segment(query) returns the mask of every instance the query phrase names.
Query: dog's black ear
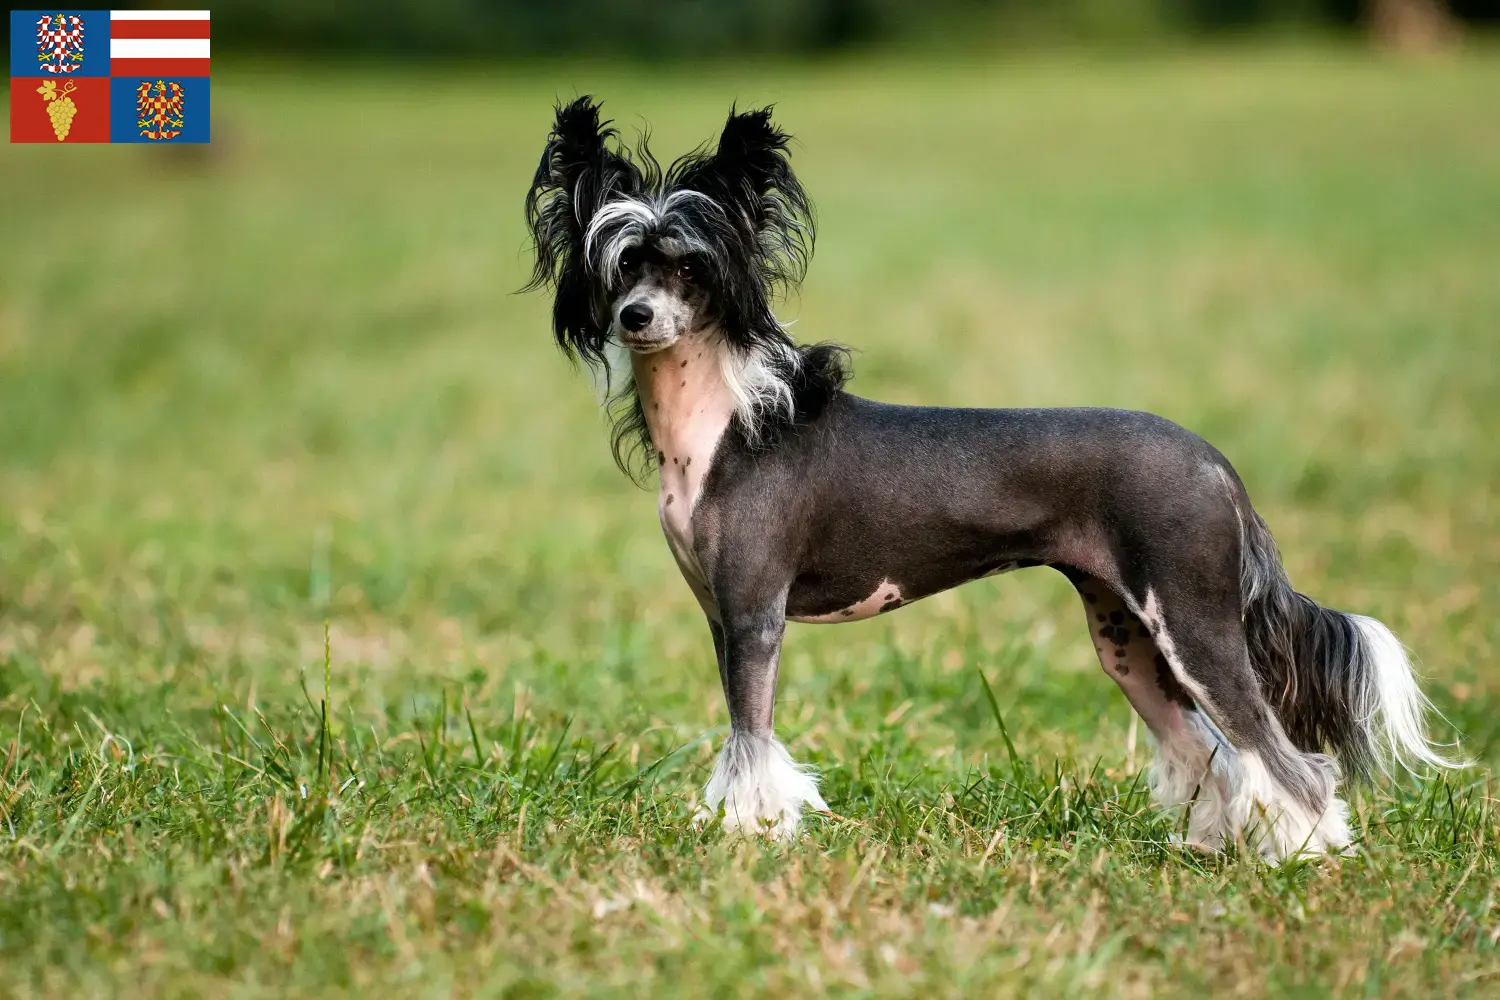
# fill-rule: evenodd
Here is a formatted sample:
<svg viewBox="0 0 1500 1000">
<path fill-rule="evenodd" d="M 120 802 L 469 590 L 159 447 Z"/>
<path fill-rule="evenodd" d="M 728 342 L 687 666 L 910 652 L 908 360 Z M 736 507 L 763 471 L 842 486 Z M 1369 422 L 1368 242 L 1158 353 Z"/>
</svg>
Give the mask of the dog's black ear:
<svg viewBox="0 0 1500 1000">
<path fill-rule="evenodd" d="M 628 159 L 608 147 L 618 133 L 600 118 L 601 106 L 585 95 L 557 108 L 555 121 L 525 200 L 525 215 L 535 241 L 536 261 L 529 289 L 556 282 L 573 252 L 581 250 L 583 237 L 594 212 L 611 191 L 628 187 L 632 171 Z"/>
<path fill-rule="evenodd" d="M 584 261 L 584 237 L 596 211 L 613 196 L 638 193 L 643 176 L 628 157 L 610 145 L 618 133 L 600 118 L 601 106 L 587 94 L 557 108 L 555 121 L 525 201 L 525 213 L 535 249 L 535 262 L 528 290 L 551 284 L 555 289 L 554 328 L 560 345 L 566 352 L 583 354 L 585 360 L 594 361 L 602 357 L 603 335 Z"/>
<path fill-rule="evenodd" d="M 750 226 L 761 247 L 764 266 L 772 278 L 793 283 L 801 279 L 813 247 L 814 225 L 812 205 L 791 167 L 788 150 L 792 138 L 773 123 L 771 107 L 740 113 L 732 108 L 713 156 L 691 158 L 680 174 L 679 185 L 708 195 Z"/>
</svg>

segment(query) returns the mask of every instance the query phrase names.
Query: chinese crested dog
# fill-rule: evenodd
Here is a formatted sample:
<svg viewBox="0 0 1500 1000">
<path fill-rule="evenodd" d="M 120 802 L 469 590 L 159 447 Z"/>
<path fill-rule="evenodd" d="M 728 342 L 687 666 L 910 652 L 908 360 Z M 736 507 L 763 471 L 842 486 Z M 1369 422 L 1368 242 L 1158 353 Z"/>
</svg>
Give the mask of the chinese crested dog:
<svg viewBox="0 0 1500 1000">
<path fill-rule="evenodd" d="M 812 208 L 788 161 L 788 138 L 763 110 L 731 114 L 714 149 L 704 147 L 662 168 L 645 147 L 627 150 L 588 96 L 559 108 L 524 207 L 537 252 L 532 285 L 554 289 L 553 326 L 561 349 L 605 374 L 616 458 L 623 468 L 659 471 L 659 518 L 674 558 L 708 620 L 732 726 L 705 789 L 706 813 L 735 829 L 792 837 L 804 808 L 826 810 L 815 779 L 774 737 L 773 708 L 785 622 L 834 623 L 862 620 L 974 579 L 1026 567 L 1051 566 L 1076 587 L 1100 663 L 1155 736 L 1152 788 L 1160 804 L 1189 806 L 1187 842 L 1214 850 L 1245 842 L 1271 860 L 1345 849 L 1351 836 L 1337 781 L 1395 765 L 1449 767 L 1423 733 L 1428 704 L 1397 638 L 1377 620 L 1323 607 L 1291 588 L 1269 530 L 1225 456 L 1201 438 L 1159 416 L 1111 409 L 967 409 L 889 405 L 846 392 L 847 352 L 835 344 L 796 344 L 772 312 L 773 293 L 800 280 L 813 247 Z"/>
</svg>

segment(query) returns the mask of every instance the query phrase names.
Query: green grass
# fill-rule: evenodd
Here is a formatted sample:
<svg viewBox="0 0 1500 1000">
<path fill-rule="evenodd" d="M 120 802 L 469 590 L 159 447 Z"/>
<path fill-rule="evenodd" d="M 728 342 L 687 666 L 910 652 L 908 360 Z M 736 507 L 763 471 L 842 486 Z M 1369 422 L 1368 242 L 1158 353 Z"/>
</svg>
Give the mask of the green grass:
<svg viewBox="0 0 1500 1000">
<path fill-rule="evenodd" d="M 683 995 L 1460 995 L 1500 989 L 1496 812 L 1490 770 L 1500 758 L 1500 446 L 1500 58 L 1482 46 L 1453 61 L 1394 62 L 1351 51 L 1243 51 L 1102 62 L 727 64 L 654 71 L 592 66 L 464 74 L 225 68 L 216 82 L 216 143 L 206 158 L 133 148 L 5 147 L 0 155 L 0 969 L 12 995 L 414 996 Z M 1042 570 L 976 583 L 867 624 L 789 629 L 778 728 L 797 756 L 820 766 L 833 810 L 792 847 L 736 842 L 688 822 L 725 718 L 706 629 L 661 540 L 652 498 L 617 475 L 588 385 L 549 346 L 544 300 L 515 294 L 526 267 L 519 207 L 557 96 L 593 90 L 627 127 L 648 116 L 661 151 L 677 152 L 713 133 L 731 102 L 777 101 L 823 227 L 807 287 L 785 310 L 801 336 L 856 345 L 856 391 L 899 401 L 986 405 L 1108 404 L 1155 410 L 1207 435 L 1234 461 L 1282 545 L 1295 583 L 1326 603 L 1384 617 L 1418 654 L 1435 697 L 1481 765 L 1441 782 L 1357 792 L 1358 855 L 1281 869 L 1179 852 L 1142 792 L 1145 736 L 1130 750 L 1128 706 L 1098 670 L 1067 584 Z M 1011 761 L 977 672 L 986 675 L 1020 758 Z"/>
</svg>

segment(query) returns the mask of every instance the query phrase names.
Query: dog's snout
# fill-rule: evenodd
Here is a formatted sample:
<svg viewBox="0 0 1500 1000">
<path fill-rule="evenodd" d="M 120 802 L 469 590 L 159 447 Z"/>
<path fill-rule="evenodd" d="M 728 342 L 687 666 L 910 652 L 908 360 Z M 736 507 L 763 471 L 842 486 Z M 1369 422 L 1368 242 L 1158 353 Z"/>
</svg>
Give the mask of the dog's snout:
<svg viewBox="0 0 1500 1000">
<path fill-rule="evenodd" d="M 653 311 L 648 306 L 638 303 L 631 303 L 626 305 L 621 309 L 620 320 L 623 327 L 628 331 L 635 332 L 644 328 L 653 319 Z"/>
</svg>

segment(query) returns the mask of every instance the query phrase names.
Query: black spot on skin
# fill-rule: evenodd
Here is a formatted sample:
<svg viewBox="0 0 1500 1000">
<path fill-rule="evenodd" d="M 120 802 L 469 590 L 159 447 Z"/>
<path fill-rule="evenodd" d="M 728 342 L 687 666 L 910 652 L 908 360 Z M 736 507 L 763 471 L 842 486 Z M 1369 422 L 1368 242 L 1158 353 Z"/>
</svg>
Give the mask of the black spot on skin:
<svg viewBox="0 0 1500 1000">
<path fill-rule="evenodd" d="M 1128 676 L 1130 672 L 1130 669 L 1127 663 L 1120 661 L 1116 666 L 1117 673 L 1121 676 Z"/>
<path fill-rule="evenodd" d="M 687 360 L 683 360 L 680 365 L 679 367 L 681 368 L 685 368 L 687 364 Z"/>
<path fill-rule="evenodd" d="M 1158 685 L 1164 695 L 1171 701 L 1188 708 L 1196 707 L 1194 701 L 1180 683 L 1171 669 L 1165 657 L 1158 652 L 1154 659 Z"/>
<path fill-rule="evenodd" d="M 1086 601 L 1091 604 L 1097 603 L 1099 595 L 1091 593 L 1085 593 L 1083 596 Z"/>
<path fill-rule="evenodd" d="M 1110 622 L 1115 625 L 1123 624 L 1124 618 L 1123 612 L 1116 610 L 1110 613 L 1109 618 Z"/>
<path fill-rule="evenodd" d="M 659 464 L 664 463 L 665 457 L 664 452 L 658 450 L 658 460 Z"/>
<path fill-rule="evenodd" d="M 1138 630 L 1139 637 L 1145 639 L 1150 638 L 1151 634 L 1149 630 L 1143 625 L 1141 625 Z"/>
<path fill-rule="evenodd" d="M 841 615 L 848 617 L 852 617 L 855 613 L 854 609 L 850 608 L 847 608 L 841 611 Z"/>
<path fill-rule="evenodd" d="M 686 381 L 684 380 L 680 382 L 680 387 L 685 387 L 686 385 Z"/>
<path fill-rule="evenodd" d="M 888 597 L 880 609 L 882 613 L 893 609 L 900 606 L 903 603 L 900 597 L 893 595 Z"/>
<path fill-rule="evenodd" d="M 669 506 L 673 503 L 674 499 L 674 495 L 668 494 L 665 501 L 664 506 Z"/>
<path fill-rule="evenodd" d="M 1122 659 L 1126 656 L 1127 650 L 1122 647 L 1117 647 L 1115 650 L 1115 656 Z"/>
<path fill-rule="evenodd" d="M 679 462 L 678 458 L 674 456 L 673 461 L 674 465 L 679 464 Z"/>
<path fill-rule="evenodd" d="M 1107 616 L 1102 613 L 1096 614 L 1097 622 L 1103 623 L 1107 620 Z"/>
</svg>

